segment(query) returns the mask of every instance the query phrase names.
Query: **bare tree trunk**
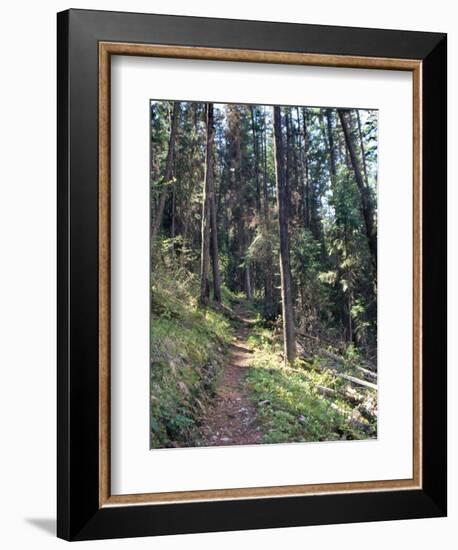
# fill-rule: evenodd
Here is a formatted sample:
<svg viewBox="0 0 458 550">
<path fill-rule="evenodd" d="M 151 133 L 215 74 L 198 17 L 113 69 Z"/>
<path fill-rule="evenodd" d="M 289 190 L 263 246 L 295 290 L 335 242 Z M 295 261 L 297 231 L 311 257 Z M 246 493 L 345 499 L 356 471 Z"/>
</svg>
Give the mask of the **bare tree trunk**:
<svg viewBox="0 0 458 550">
<path fill-rule="evenodd" d="M 173 239 L 175 238 L 176 228 L 176 219 L 175 221 L 176 213 L 176 193 L 175 186 L 172 191 L 172 210 L 171 231 L 171 238 Z"/>
<path fill-rule="evenodd" d="M 200 304 L 204 306 L 208 305 L 209 299 L 209 283 L 208 279 L 210 254 L 209 237 L 209 211 L 208 198 L 206 194 L 206 190 L 204 190 L 204 195 L 202 203 L 201 241 L 201 256 L 200 279 Z"/>
<path fill-rule="evenodd" d="M 279 219 L 280 245 L 280 268 L 281 278 L 283 322 L 285 363 L 294 361 L 296 354 L 294 316 L 292 297 L 292 288 L 289 253 L 289 242 L 288 219 L 289 214 L 288 193 L 285 172 L 285 158 L 281 122 L 281 114 L 280 107 L 274 106 L 274 133 L 277 200 Z"/>
<path fill-rule="evenodd" d="M 361 208 L 365 224 L 368 244 L 374 270 L 374 277 L 376 273 L 377 263 L 377 237 L 374 225 L 374 215 L 370 197 L 368 193 L 368 189 L 365 185 L 359 162 L 357 157 L 350 126 L 346 116 L 347 110 L 339 109 L 339 115 L 347 147 L 360 196 L 361 202 Z"/>
<path fill-rule="evenodd" d="M 269 201 L 267 184 L 266 161 L 265 163 L 266 135 L 265 128 L 260 127 L 261 141 L 261 148 L 259 145 L 258 134 L 256 130 L 254 107 L 250 107 L 252 125 L 255 172 L 257 195 L 257 208 L 259 217 L 262 221 L 264 231 L 267 240 L 270 228 L 269 211 Z M 272 314 L 273 291 L 271 263 L 268 252 L 266 260 L 263 263 L 262 269 L 264 273 L 264 310 L 269 318 Z M 246 287 L 248 299 L 252 300 L 252 292 L 249 273 L 246 276 Z M 261 193 L 260 172 L 259 168 L 260 160 L 262 163 L 262 176 L 262 191 Z M 265 125 L 265 113 L 264 115 L 264 127 Z M 267 245 L 269 250 L 271 246 Z M 246 267 L 249 271 L 249 266 Z"/>
<path fill-rule="evenodd" d="M 306 228 L 310 229 L 311 225 L 311 196 L 309 174 L 309 165 L 308 161 L 309 145 L 309 138 L 306 117 L 306 109 L 302 107 L 303 136 L 304 134 L 304 169 L 305 173 L 304 182 L 304 206 L 303 204 L 304 212 L 304 224 Z"/>
<path fill-rule="evenodd" d="M 289 119 L 291 139 L 289 147 L 293 148 L 290 154 L 292 162 L 290 181 L 290 199 L 292 204 L 294 218 L 300 219 L 301 215 L 300 209 L 299 176 L 299 166 L 298 159 L 297 140 L 298 142 L 297 127 L 293 117 L 293 109 L 289 108 Z M 299 126 L 300 122 L 299 117 L 297 117 L 297 123 Z"/>
<path fill-rule="evenodd" d="M 352 308 L 352 298 L 350 294 L 349 294 L 347 298 L 347 335 L 346 333 L 347 338 L 347 342 L 351 343 L 353 340 L 353 331 L 352 312 L 351 314 Z"/>
<path fill-rule="evenodd" d="M 326 130 L 325 134 L 328 148 L 328 157 L 330 180 L 332 193 L 336 193 L 337 157 L 336 145 L 334 141 L 332 111 L 328 108 L 325 112 L 326 120 Z M 352 305 L 352 296 L 350 292 L 346 294 L 342 289 L 342 285 L 340 285 L 344 303 L 341 314 L 344 325 L 344 333 L 346 341 L 351 342 L 353 338 L 353 324 L 351 315 Z M 345 264 L 348 257 L 348 231 L 346 224 L 342 228 L 340 222 L 338 225 L 340 232 L 343 232 L 344 240 L 344 246 L 343 251 L 336 252 L 339 258 L 339 262 Z M 337 273 L 338 280 L 341 282 L 344 277 L 349 277 L 348 267 L 343 272 L 339 266 Z"/>
<path fill-rule="evenodd" d="M 156 237 L 162 223 L 162 219 L 165 205 L 172 176 L 173 169 L 174 149 L 177 131 L 180 107 L 180 102 L 174 102 L 173 107 L 171 123 L 171 127 L 165 169 L 162 185 L 162 189 L 157 210 L 154 215 L 151 231 L 151 247 L 154 248 Z"/>
<path fill-rule="evenodd" d="M 305 228 L 308 228 L 307 211 L 307 196 L 306 192 L 307 184 L 306 155 L 307 141 L 303 129 L 301 132 L 301 112 L 298 106 L 296 109 L 296 114 L 298 122 L 299 130 L 298 142 L 299 152 L 300 172 L 299 170 L 300 178 L 299 186 L 300 190 L 300 197 L 301 197 L 299 209 L 299 215 Z"/>
<path fill-rule="evenodd" d="M 269 198 L 267 174 L 267 137 L 266 114 L 264 109 L 263 132 L 262 138 L 263 148 L 263 219 L 264 227 L 267 243 L 267 250 L 266 259 L 264 267 L 265 271 L 264 292 L 265 292 L 264 301 L 265 301 L 264 308 L 265 313 L 268 318 L 273 317 L 273 274 L 272 276 L 271 246 L 269 238 L 271 225 L 270 221 Z"/>
<path fill-rule="evenodd" d="M 214 300 L 219 303 L 221 302 L 221 280 L 219 268 L 218 243 L 217 218 L 215 190 L 214 185 L 214 156 L 213 152 L 214 140 L 214 126 L 213 103 L 207 103 L 207 128 L 206 177 L 206 183 L 208 195 L 210 212 L 211 238 L 211 252 L 213 276 L 214 296 Z"/>
<path fill-rule="evenodd" d="M 246 264 L 245 269 L 245 282 L 246 296 L 248 300 L 252 300 L 252 294 L 251 281 L 250 268 L 249 264 Z"/>
<path fill-rule="evenodd" d="M 253 138 L 254 163 L 254 167 L 256 187 L 256 204 L 259 214 L 261 210 L 261 192 L 260 188 L 259 167 L 258 139 L 256 128 L 255 119 L 254 107 L 250 106 L 251 121 Z"/>
<path fill-rule="evenodd" d="M 359 137 L 361 153 L 362 164 L 363 170 L 366 186 L 369 184 L 368 177 L 366 162 L 365 154 L 365 150 L 362 131 L 361 119 L 360 114 L 358 109 L 356 110 L 358 129 Z"/>
<path fill-rule="evenodd" d="M 292 151 L 293 146 L 292 139 L 291 116 L 291 109 L 286 106 L 284 115 L 286 134 L 285 169 L 285 178 L 287 193 L 287 202 L 289 211 L 288 214 L 288 219 L 290 219 L 294 216 L 292 200 L 293 166 Z"/>
<path fill-rule="evenodd" d="M 212 168 L 211 161 L 212 151 L 211 134 L 208 130 L 209 109 L 207 104 L 207 133 L 206 154 L 205 171 L 203 189 L 202 206 L 201 229 L 201 255 L 200 278 L 200 297 L 199 301 L 202 306 L 208 305 L 209 299 L 209 282 L 210 244 L 210 212 L 211 208 L 210 201 L 210 186 L 212 179 Z"/>
<path fill-rule="evenodd" d="M 343 228 L 344 236 L 344 244 L 343 251 L 342 264 L 348 266 L 344 268 L 343 277 L 347 278 L 346 302 L 347 306 L 346 310 L 347 322 L 347 329 L 346 334 L 347 340 L 350 344 L 353 340 L 353 323 L 352 316 L 353 298 L 352 283 L 350 282 L 351 278 L 350 271 L 351 273 L 351 268 L 348 267 L 349 251 L 349 236 L 348 225 L 346 221 Z"/>
<path fill-rule="evenodd" d="M 326 109 L 326 122 L 328 141 L 329 157 L 329 162 L 330 178 L 332 187 L 336 186 L 335 185 L 335 180 L 337 172 L 337 159 L 335 145 L 334 143 L 333 130 L 332 113 L 330 109 Z"/>
</svg>

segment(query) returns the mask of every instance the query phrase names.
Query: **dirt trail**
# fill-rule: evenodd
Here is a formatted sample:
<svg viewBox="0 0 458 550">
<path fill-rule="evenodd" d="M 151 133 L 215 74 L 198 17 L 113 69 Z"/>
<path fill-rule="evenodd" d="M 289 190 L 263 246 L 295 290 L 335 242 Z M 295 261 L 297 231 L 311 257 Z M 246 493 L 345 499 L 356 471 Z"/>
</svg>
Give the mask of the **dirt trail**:
<svg viewBox="0 0 458 550">
<path fill-rule="evenodd" d="M 247 338 L 250 332 L 250 324 L 252 320 L 242 305 L 235 310 L 242 323 L 241 327 L 237 329 L 234 341 L 229 350 L 229 357 L 219 382 L 214 403 L 205 416 L 201 426 L 201 433 L 200 446 L 246 445 L 259 443 L 262 436 L 256 417 L 256 409 L 250 400 L 248 390 L 246 386 L 245 379 L 251 358 L 251 351 L 247 344 Z"/>
</svg>

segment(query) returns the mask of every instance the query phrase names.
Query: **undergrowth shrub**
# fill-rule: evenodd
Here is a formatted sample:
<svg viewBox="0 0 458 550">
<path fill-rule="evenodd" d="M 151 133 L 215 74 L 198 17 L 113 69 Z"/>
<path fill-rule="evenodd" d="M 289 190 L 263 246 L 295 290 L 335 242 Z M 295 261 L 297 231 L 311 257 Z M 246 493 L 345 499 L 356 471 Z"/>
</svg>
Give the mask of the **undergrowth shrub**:
<svg viewBox="0 0 458 550">
<path fill-rule="evenodd" d="M 318 441 L 329 441 L 341 439 L 363 439 L 376 436 L 375 429 L 370 436 L 371 428 L 365 419 L 358 418 L 359 424 L 355 425 L 354 410 L 345 400 L 322 395 L 319 389 L 325 387 L 335 391 L 341 389 L 343 383 L 330 372 L 319 369 L 320 357 L 315 356 L 316 365 L 297 359 L 293 365 L 285 366 L 281 358 L 282 343 L 274 331 L 260 327 L 248 340 L 254 352 L 247 379 L 263 430 L 263 443 L 276 443 Z M 368 424 L 364 432 L 358 426 Z"/>
<path fill-rule="evenodd" d="M 202 309 L 197 305 L 198 285 L 197 278 L 182 268 L 173 271 L 156 269 L 152 278 L 151 293 L 151 359 L 150 390 L 151 398 L 150 421 L 150 447 L 154 448 L 193 445 L 196 435 L 196 429 L 199 421 L 214 393 L 214 389 L 222 361 L 225 357 L 224 350 L 231 338 L 230 324 L 223 314 L 210 308 Z"/>
</svg>

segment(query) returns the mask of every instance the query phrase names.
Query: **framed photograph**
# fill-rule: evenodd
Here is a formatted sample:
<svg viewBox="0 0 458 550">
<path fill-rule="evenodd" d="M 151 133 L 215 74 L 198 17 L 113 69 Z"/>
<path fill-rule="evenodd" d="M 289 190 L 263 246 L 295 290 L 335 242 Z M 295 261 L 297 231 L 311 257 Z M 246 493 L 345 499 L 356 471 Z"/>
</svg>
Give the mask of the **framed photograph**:
<svg viewBox="0 0 458 550">
<path fill-rule="evenodd" d="M 58 13 L 58 537 L 77 540 L 445 516 L 446 512 L 446 38 L 445 34 L 78 10 Z"/>
</svg>

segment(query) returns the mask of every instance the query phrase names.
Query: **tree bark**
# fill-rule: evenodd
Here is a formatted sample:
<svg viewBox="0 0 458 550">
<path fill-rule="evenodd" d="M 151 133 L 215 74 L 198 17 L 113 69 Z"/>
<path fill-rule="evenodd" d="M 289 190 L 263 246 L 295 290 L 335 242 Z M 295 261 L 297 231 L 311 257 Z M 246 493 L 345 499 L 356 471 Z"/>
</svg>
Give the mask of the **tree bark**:
<svg viewBox="0 0 458 550">
<path fill-rule="evenodd" d="M 289 363 L 295 360 L 296 353 L 294 318 L 294 314 L 292 298 L 292 285 L 290 268 L 288 219 L 289 215 L 289 201 L 285 170 L 285 158 L 281 122 L 281 114 L 280 107 L 274 106 L 274 136 L 277 200 L 279 220 L 280 246 L 280 266 L 282 297 L 283 325 L 284 339 L 284 349 L 285 363 Z"/>
<path fill-rule="evenodd" d="M 304 137 L 304 171 L 303 194 L 303 212 L 304 222 L 305 228 L 310 229 L 311 211 L 310 205 L 311 199 L 310 192 L 309 169 L 308 162 L 309 140 L 306 117 L 305 112 L 306 112 L 305 108 L 302 108 L 303 135 Z"/>
<path fill-rule="evenodd" d="M 176 194 L 175 185 L 172 191 L 172 207 L 171 234 L 171 238 L 173 239 L 175 238 L 176 228 L 176 223 L 175 219 L 176 215 Z"/>
<path fill-rule="evenodd" d="M 252 300 L 252 293 L 251 280 L 250 267 L 248 263 L 247 263 L 245 267 L 245 282 L 246 296 L 248 300 Z"/>
<path fill-rule="evenodd" d="M 216 302 L 221 303 L 221 280 L 219 268 L 218 241 L 217 218 L 216 202 L 214 182 L 214 156 L 213 152 L 214 144 L 214 124 L 213 103 L 207 103 L 207 139 L 206 162 L 206 183 L 209 200 L 210 215 L 211 237 L 211 253 L 213 277 L 214 299 Z"/>
<path fill-rule="evenodd" d="M 285 174 L 288 210 L 289 208 L 288 219 L 292 219 L 294 215 L 292 199 L 293 183 L 293 161 L 292 157 L 293 141 L 292 133 L 291 114 L 291 110 L 288 106 L 285 110 L 284 118 L 285 122 L 286 134 L 285 167 Z"/>
<path fill-rule="evenodd" d="M 289 121 L 291 137 L 289 147 L 291 147 L 290 158 L 292 163 L 290 179 L 290 199 L 292 204 L 294 218 L 300 219 L 301 215 L 300 208 L 300 198 L 301 196 L 300 191 L 299 172 L 298 153 L 297 144 L 298 138 L 297 129 L 297 125 L 300 125 L 300 120 L 298 116 L 295 123 L 293 116 L 293 109 L 289 108 Z"/>
<path fill-rule="evenodd" d="M 253 140 L 253 145 L 255 174 L 257 197 L 257 209 L 266 241 L 268 241 L 268 237 L 270 228 L 269 211 L 269 202 L 267 182 L 266 164 L 265 160 L 266 146 L 265 117 L 264 112 L 264 124 L 260 128 L 261 145 L 259 142 L 258 133 L 256 129 L 254 108 L 250 106 Z M 266 253 L 267 257 L 263 263 L 262 269 L 264 276 L 264 311 L 267 318 L 272 316 L 273 289 L 270 253 Z M 252 291 L 249 282 L 250 275 L 246 273 L 246 289 L 250 300 L 252 297 Z M 261 190 L 260 164 L 262 164 L 262 188 Z M 270 251 L 269 242 L 266 247 Z"/>
<path fill-rule="evenodd" d="M 329 168 L 331 189 L 332 193 L 336 193 L 337 159 L 337 154 L 333 131 L 334 126 L 331 109 L 326 109 L 325 113 L 326 123 L 326 131 L 325 131 L 328 150 L 328 162 Z M 346 341 L 351 342 L 353 339 L 353 322 L 351 314 L 353 304 L 351 294 L 352 293 L 343 291 L 341 283 L 339 287 L 342 294 L 342 300 L 343 302 L 340 314 L 344 325 L 344 334 Z M 337 252 L 339 263 L 343 264 L 348 257 L 348 231 L 345 222 L 342 228 L 342 223 L 336 220 L 336 224 L 339 230 L 343 235 L 344 249 Z M 337 277 L 340 283 L 344 277 L 348 276 L 348 268 L 342 272 L 340 265 L 337 271 Z"/>
<path fill-rule="evenodd" d="M 346 116 L 347 110 L 338 109 L 338 111 L 345 139 L 346 145 L 355 177 L 360 196 L 361 204 L 361 208 L 365 224 L 367 240 L 374 270 L 374 277 L 377 269 L 377 239 L 376 230 L 374 224 L 374 213 L 367 187 L 366 187 L 357 155 L 350 126 Z"/>
<path fill-rule="evenodd" d="M 209 299 L 209 283 L 208 278 L 210 253 L 209 238 L 209 211 L 208 198 L 204 187 L 204 194 L 202 202 L 202 211 L 201 234 L 201 255 L 200 278 L 200 299 L 199 301 L 202 306 L 208 305 Z"/>
<path fill-rule="evenodd" d="M 171 121 L 171 127 L 168 146 L 168 150 L 161 192 L 157 210 L 155 213 L 151 231 L 151 247 L 154 248 L 156 237 L 162 223 L 163 214 L 172 176 L 173 168 L 174 150 L 176 138 L 180 107 L 180 102 L 174 102 Z"/>
<path fill-rule="evenodd" d="M 337 172 L 337 158 L 335 144 L 334 145 L 333 129 L 332 114 L 330 109 L 326 109 L 326 124 L 328 140 L 329 156 L 329 162 L 330 178 L 332 187 L 336 186 L 335 185 L 335 180 Z"/>
<path fill-rule="evenodd" d="M 258 138 L 256 128 L 254 108 L 253 106 L 250 106 L 251 124 L 252 128 L 253 140 L 254 164 L 254 171 L 256 186 L 256 206 L 259 214 L 261 210 L 261 192 L 260 188 L 259 165 Z"/>
<path fill-rule="evenodd" d="M 274 313 L 273 300 L 273 285 L 272 262 L 272 255 L 270 239 L 270 227 L 271 229 L 269 202 L 269 195 L 267 173 L 267 133 L 265 108 L 264 107 L 263 129 L 262 133 L 263 167 L 263 221 L 267 247 L 266 260 L 264 268 L 265 270 L 264 293 L 264 313 L 267 318 L 272 318 Z"/>
<path fill-rule="evenodd" d="M 356 110 L 358 129 L 360 145 L 362 164 L 363 170 L 366 186 L 369 184 L 368 177 L 366 162 L 364 142 L 363 137 L 361 119 L 360 115 L 359 110 Z"/>
<path fill-rule="evenodd" d="M 200 297 L 199 301 L 201 306 L 207 306 L 209 301 L 209 279 L 210 247 L 210 193 L 210 186 L 212 179 L 212 170 L 211 161 L 212 151 L 211 142 L 212 136 L 208 129 L 209 115 L 209 108 L 207 104 L 206 122 L 207 126 L 206 157 L 203 189 L 202 204 L 201 229 L 201 254 L 200 277 Z"/>
<path fill-rule="evenodd" d="M 296 109 L 296 113 L 299 130 L 298 142 L 299 154 L 299 165 L 300 167 L 298 179 L 298 184 L 300 192 L 299 214 L 304 227 L 304 228 L 308 228 L 307 215 L 307 207 L 306 184 L 307 173 L 305 163 L 305 156 L 306 142 L 304 134 L 301 128 L 301 112 L 298 106 Z"/>
</svg>

